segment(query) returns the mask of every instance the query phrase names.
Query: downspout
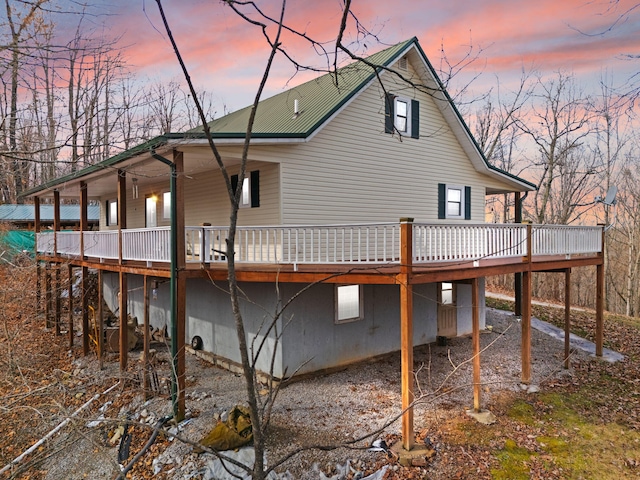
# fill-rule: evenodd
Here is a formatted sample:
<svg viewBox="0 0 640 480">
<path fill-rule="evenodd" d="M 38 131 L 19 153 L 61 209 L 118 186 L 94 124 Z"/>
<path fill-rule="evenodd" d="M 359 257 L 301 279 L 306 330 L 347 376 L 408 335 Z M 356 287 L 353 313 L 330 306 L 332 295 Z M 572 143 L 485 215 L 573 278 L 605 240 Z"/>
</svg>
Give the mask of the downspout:
<svg viewBox="0 0 640 480">
<path fill-rule="evenodd" d="M 522 316 L 522 272 L 516 272 L 514 275 L 514 301 L 515 299 L 514 312 L 515 316 L 521 318 Z M 516 192 L 515 211 L 515 223 L 522 223 L 522 205 L 527 196 L 530 191 L 526 191 L 522 197 L 518 194 L 521 192 Z"/>
<path fill-rule="evenodd" d="M 178 398 L 177 391 L 178 381 L 177 377 L 178 365 L 178 351 L 177 338 L 178 334 L 177 317 L 177 280 L 178 274 L 177 267 L 178 263 L 177 254 L 177 214 L 176 168 L 173 162 L 151 150 L 151 156 L 155 159 L 169 166 L 171 171 L 170 180 L 170 195 L 171 199 L 170 218 L 170 259 L 171 263 L 170 272 L 170 288 L 171 292 L 170 296 L 171 314 L 171 354 L 172 358 L 171 381 L 171 396 L 174 418 L 178 418 Z"/>
</svg>

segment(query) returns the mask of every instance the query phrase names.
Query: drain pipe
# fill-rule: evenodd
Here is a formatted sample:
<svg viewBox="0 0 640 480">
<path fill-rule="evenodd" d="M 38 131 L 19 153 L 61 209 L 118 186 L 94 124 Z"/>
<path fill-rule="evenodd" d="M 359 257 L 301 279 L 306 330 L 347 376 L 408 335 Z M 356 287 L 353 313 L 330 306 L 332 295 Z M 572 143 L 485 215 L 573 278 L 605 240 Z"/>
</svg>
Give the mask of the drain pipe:
<svg viewBox="0 0 640 480">
<path fill-rule="evenodd" d="M 172 358 L 171 381 L 171 396 L 174 418 L 179 419 L 178 390 L 178 381 L 177 377 L 178 365 L 178 351 L 177 338 L 178 334 L 177 317 L 177 278 L 178 274 L 177 269 L 178 262 L 177 255 L 177 241 L 178 237 L 177 226 L 177 214 L 176 167 L 173 162 L 151 150 L 151 156 L 155 159 L 170 167 L 171 172 L 170 177 L 170 195 L 171 199 L 170 218 L 170 259 L 171 263 L 170 272 L 170 279 L 171 341 L 171 354 Z"/>
</svg>

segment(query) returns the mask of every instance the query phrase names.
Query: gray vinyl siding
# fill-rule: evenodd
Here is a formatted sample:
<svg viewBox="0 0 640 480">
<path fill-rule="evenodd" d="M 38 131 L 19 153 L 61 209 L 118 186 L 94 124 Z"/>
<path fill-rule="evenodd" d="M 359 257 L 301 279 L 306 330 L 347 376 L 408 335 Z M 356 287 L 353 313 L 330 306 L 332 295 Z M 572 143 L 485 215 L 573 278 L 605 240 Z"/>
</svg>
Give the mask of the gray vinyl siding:
<svg viewBox="0 0 640 480">
<path fill-rule="evenodd" d="M 478 173 L 468 159 L 432 98 L 426 94 L 416 91 L 407 92 L 406 87 L 390 84 L 386 87 L 390 92 L 420 100 L 420 139 L 384 134 L 384 109 L 383 90 L 375 83 L 360 95 L 313 139 L 287 156 L 282 165 L 283 221 L 287 224 L 310 223 L 391 222 L 403 217 L 413 217 L 417 221 L 437 221 L 437 183 L 471 186 L 472 198 L 472 221 L 484 222 L 485 188 L 488 178 Z"/>
<path fill-rule="evenodd" d="M 186 175 L 184 183 L 185 193 L 185 226 L 197 226 L 204 223 L 220 226 L 229 225 L 229 201 L 223 178 L 217 169 L 193 174 Z M 271 225 L 280 223 L 280 214 L 279 165 L 272 163 L 248 162 L 247 172 L 260 170 L 260 208 L 240 208 L 238 225 Z M 145 198 L 150 195 L 157 195 L 159 199 L 157 204 L 158 226 L 168 226 L 171 220 L 162 218 L 162 193 L 170 190 L 169 180 L 139 187 L 138 199 L 132 199 L 129 190 L 127 194 L 127 228 L 145 228 Z M 112 194 L 101 198 L 100 228 L 104 230 L 117 229 L 118 226 L 106 226 L 106 201 L 116 199 L 116 191 Z M 229 167 L 229 175 L 238 174 L 238 167 Z"/>
</svg>

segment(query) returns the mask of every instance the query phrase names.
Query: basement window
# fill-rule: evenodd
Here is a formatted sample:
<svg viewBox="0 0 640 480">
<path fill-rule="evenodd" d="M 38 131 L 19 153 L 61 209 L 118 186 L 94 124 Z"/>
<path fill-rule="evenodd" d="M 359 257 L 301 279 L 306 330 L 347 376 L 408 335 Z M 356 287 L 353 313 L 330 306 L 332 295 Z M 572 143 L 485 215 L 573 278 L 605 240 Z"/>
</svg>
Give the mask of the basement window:
<svg viewBox="0 0 640 480">
<path fill-rule="evenodd" d="M 363 303 L 362 299 L 363 295 L 363 289 L 362 285 L 336 285 L 335 290 L 335 323 L 343 323 L 360 320 L 364 317 L 363 312 Z"/>
</svg>

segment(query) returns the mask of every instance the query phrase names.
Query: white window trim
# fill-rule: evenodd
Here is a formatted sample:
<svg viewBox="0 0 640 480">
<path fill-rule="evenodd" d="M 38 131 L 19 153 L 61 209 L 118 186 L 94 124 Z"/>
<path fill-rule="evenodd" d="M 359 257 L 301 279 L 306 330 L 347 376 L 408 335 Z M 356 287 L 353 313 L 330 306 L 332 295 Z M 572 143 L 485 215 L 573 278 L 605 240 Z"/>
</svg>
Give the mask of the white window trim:
<svg viewBox="0 0 640 480">
<path fill-rule="evenodd" d="M 239 208 L 250 208 L 252 204 L 251 199 L 251 184 L 250 175 L 246 175 L 243 181 L 242 190 L 239 203 Z"/>
<path fill-rule="evenodd" d="M 410 98 L 398 96 L 394 98 L 394 128 L 400 133 L 406 135 L 410 135 L 412 131 L 411 118 L 411 108 L 412 102 Z M 406 104 L 407 108 L 406 113 L 406 130 L 399 130 L 397 121 L 398 117 L 398 102 L 402 102 Z"/>
<path fill-rule="evenodd" d="M 106 223 L 107 226 L 118 226 L 118 203 L 117 199 L 111 199 L 107 200 Z M 115 222 L 113 220 L 115 215 Z"/>
<path fill-rule="evenodd" d="M 169 191 L 166 191 L 162 192 L 162 205 L 163 217 L 162 215 L 163 220 L 170 220 L 171 214 L 171 192 Z"/>
<path fill-rule="evenodd" d="M 465 219 L 465 187 L 460 185 L 451 185 L 447 184 L 445 187 L 445 218 L 460 219 Z M 460 191 L 460 215 L 454 215 L 449 213 L 449 194 L 450 190 L 456 190 Z"/>
<path fill-rule="evenodd" d="M 457 284 L 450 282 L 441 282 L 437 284 L 438 286 L 438 302 L 442 305 L 453 306 L 457 306 Z M 451 301 L 445 303 L 444 296 L 444 291 L 451 291 Z M 451 288 L 444 288 L 449 286 Z"/>
<path fill-rule="evenodd" d="M 157 212 L 158 208 L 158 199 L 157 195 L 153 194 L 145 197 L 145 208 L 144 206 L 145 214 L 145 228 L 154 228 L 158 226 L 158 216 Z M 154 207 L 153 212 L 148 211 L 151 204 Z M 153 213 L 153 215 L 150 214 Z"/>
<path fill-rule="evenodd" d="M 336 284 L 334 290 L 334 323 L 339 324 L 348 323 L 358 321 L 364 319 L 363 285 L 343 284 Z M 351 286 L 358 286 L 358 316 L 352 317 L 340 318 L 339 315 L 339 287 L 349 287 Z"/>
</svg>

